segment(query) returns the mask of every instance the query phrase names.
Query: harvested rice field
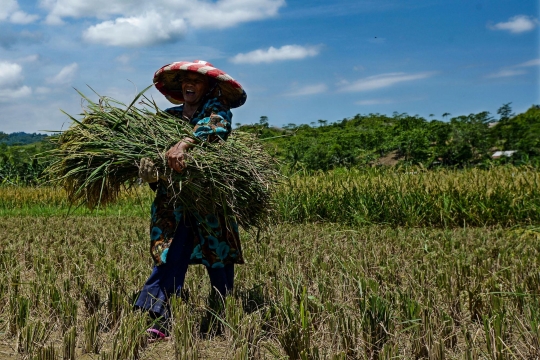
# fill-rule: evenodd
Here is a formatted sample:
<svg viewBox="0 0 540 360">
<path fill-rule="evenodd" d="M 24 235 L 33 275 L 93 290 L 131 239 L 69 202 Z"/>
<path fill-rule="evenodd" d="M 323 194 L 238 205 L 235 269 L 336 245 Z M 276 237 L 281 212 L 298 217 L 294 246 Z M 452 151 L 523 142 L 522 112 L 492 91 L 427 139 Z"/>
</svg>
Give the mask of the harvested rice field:
<svg viewBox="0 0 540 360">
<path fill-rule="evenodd" d="M 201 334 L 200 325 L 208 315 L 207 297 L 210 290 L 208 276 L 201 266 L 189 267 L 184 298 L 171 304 L 175 319 L 170 343 L 147 344 L 145 340 L 146 318 L 132 309 L 133 301 L 150 272 L 152 264 L 148 252 L 147 218 L 141 215 L 120 216 L 111 213 L 103 215 L 4 215 L 0 217 L 0 233 L 3 239 L 0 252 L 0 359 L 360 359 L 537 359 L 540 354 L 540 229 L 532 225 L 508 227 L 403 227 L 384 225 L 347 226 L 328 223 L 279 223 L 259 235 L 242 233 L 246 264 L 237 267 L 234 297 L 227 297 L 224 312 L 215 313 L 211 334 Z"/>
</svg>

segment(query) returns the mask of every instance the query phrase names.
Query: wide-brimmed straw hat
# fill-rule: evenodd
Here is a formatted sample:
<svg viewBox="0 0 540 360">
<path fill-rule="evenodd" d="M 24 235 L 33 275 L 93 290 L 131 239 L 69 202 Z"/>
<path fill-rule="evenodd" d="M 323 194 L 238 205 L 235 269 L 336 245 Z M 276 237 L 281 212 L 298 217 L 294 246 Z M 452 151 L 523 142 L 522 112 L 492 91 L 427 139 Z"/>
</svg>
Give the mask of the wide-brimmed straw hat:
<svg viewBox="0 0 540 360">
<path fill-rule="evenodd" d="M 181 86 L 182 80 L 181 73 L 189 71 L 205 75 L 212 79 L 216 80 L 217 88 L 220 97 L 226 102 L 229 107 L 234 108 L 242 106 L 245 103 L 247 96 L 241 85 L 229 75 L 205 61 L 200 60 L 196 60 L 192 62 L 186 61 L 172 63 L 164 66 L 155 72 L 153 80 L 155 86 L 169 101 L 175 104 L 180 104 L 184 102 Z"/>
</svg>

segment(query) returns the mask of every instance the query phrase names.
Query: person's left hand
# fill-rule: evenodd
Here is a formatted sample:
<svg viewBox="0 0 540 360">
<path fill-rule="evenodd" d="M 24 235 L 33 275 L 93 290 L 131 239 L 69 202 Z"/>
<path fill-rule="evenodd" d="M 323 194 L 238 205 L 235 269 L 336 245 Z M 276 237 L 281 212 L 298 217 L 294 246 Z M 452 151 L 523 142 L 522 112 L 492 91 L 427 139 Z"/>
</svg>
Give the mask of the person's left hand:
<svg viewBox="0 0 540 360">
<path fill-rule="evenodd" d="M 142 158 L 140 161 L 138 174 L 141 179 L 145 182 L 150 183 L 156 182 L 159 178 L 158 170 L 156 168 L 154 164 L 151 159 L 147 158 Z"/>
</svg>

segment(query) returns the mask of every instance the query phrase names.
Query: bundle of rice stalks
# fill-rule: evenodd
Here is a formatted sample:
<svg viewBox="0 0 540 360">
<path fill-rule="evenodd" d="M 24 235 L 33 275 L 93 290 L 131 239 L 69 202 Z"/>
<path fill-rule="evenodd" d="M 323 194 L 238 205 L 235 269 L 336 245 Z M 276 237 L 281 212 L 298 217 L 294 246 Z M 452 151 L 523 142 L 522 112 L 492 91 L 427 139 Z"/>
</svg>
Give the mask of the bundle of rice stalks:
<svg viewBox="0 0 540 360">
<path fill-rule="evenodd" d="M 278 179 L 276 164 L 253 135 L 234 131 L 227 141 L 220 141 L 211 143 L 199 141 L 186 154 L 186 169 L 181 173 L 174 172 L 167 166 L 166 151 L 187 135 L 193 138 L 192 126 L 167 113 L 159 110 L 156 104 L 143 96 L 142 108 L 133 107 L 135 103 L 141 96 L 141 92 L 129 107 L 109 97 L 101 97 L 99 102 L 95 103 L 82 95 L 88 101 L 80 121 L 70 116 L 74 124 L 55 138 L 56 148 L 48 153 L 58 159 L 48 167 L 47 174 L 52 181 L 64 187 L 72 204 L 83 204 L 91 208 L 114 202 L 122 190 L 130 188 L 138 180 L 138 166 L 142 158 L 150 158 L 157 167 L 159 174 L 163 174 L 173 201 L 188 211 L 203 213 L 212 212 L 236 217 L 236 221 L 245 228 L 262 225 L 271 211 L 271 189 Z"/>
</svg>

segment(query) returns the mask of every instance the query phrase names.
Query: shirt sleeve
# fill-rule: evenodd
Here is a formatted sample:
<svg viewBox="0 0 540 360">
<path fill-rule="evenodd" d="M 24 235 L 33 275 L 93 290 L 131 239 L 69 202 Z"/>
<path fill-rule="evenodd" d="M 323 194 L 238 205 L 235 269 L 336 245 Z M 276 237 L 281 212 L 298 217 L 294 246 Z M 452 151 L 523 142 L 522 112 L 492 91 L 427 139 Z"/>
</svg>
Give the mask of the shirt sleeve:
<svg viewBox="0 0 540 360">
<path fill-rule="evenodd" d="M 220 139 L 225 140 L 227 139 L 232 129 L 231 123 L 232 117 L 231 111 L 220 103 L 217 99 L 213 99 L 205 104 L 202 113 L 206 116 L 197 122 L 194 128 L 194 136 L 202 140 L 211 142 Z"/>
</svg>

